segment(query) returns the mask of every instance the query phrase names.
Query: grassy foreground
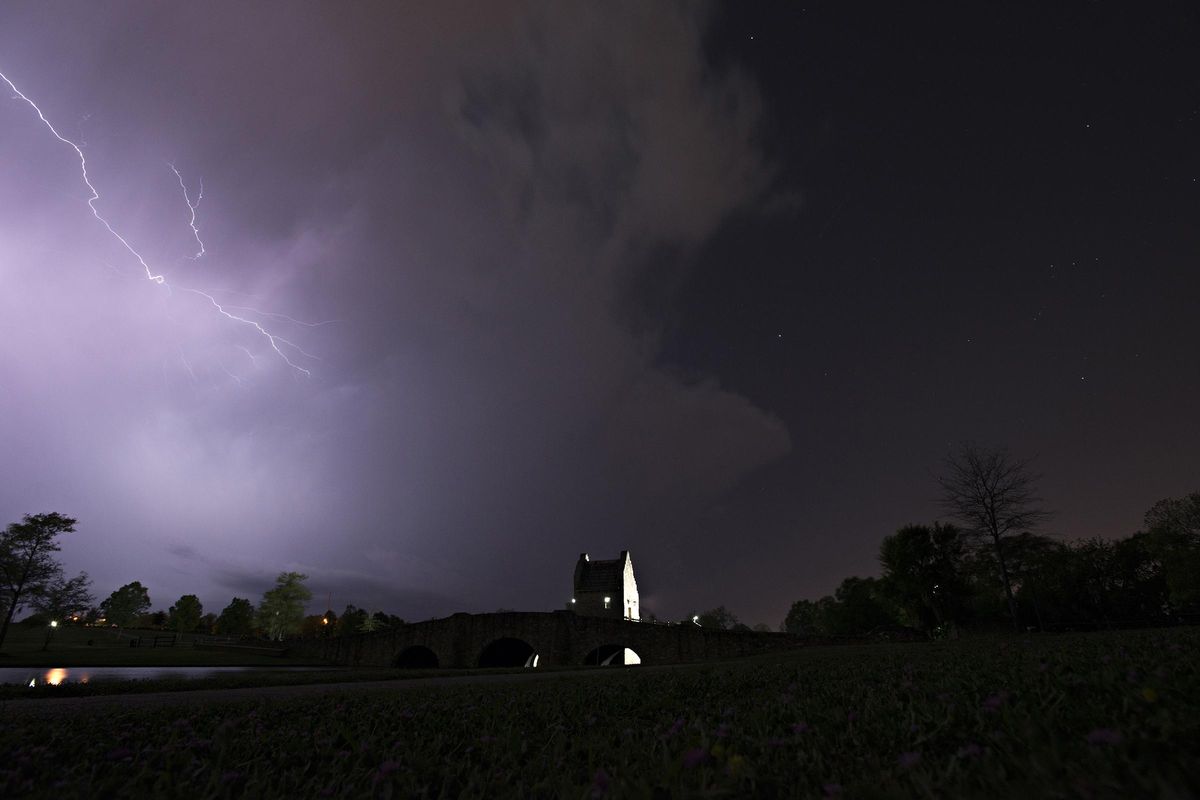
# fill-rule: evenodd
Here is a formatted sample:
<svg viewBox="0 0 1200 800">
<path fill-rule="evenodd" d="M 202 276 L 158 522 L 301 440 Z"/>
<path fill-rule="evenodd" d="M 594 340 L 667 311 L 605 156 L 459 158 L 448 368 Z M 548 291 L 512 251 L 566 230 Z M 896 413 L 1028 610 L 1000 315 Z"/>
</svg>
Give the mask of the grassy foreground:
<svg viewBox="0 0 1200 800">
<path fill-rule="evenodd" d="M 79 715 L 70 722 L 6 715 L 0 731 L 0 795 L 75 797 L 697 797 L 1192 797 L 1200 793 L 1200 631 L 1170 630 L 852 648 L 816 648 L 784 657 L 653 672 L 634 669 L 600 680 L 586 676 L 529 684 L 452 686 L 356 696 L 353 692 L 276 702 Z"/>
</svg>

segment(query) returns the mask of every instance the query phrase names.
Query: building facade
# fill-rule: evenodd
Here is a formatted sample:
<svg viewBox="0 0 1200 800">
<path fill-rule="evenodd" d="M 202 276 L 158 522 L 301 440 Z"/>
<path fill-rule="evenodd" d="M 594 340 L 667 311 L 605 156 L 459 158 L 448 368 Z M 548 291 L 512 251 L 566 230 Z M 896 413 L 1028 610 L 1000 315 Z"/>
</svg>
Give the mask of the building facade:
<svg viewBox="0 0 1200 800">
<path fill-rule="evenodd" d="M 579 615 L 640 620 L 639 596 L 629 551 L 622 551 L 617 560 L 590 560 L 588 553 L 582 553 L 576 563 L 574 574 L 574 590 L 569 607 Z"/>
</svg>

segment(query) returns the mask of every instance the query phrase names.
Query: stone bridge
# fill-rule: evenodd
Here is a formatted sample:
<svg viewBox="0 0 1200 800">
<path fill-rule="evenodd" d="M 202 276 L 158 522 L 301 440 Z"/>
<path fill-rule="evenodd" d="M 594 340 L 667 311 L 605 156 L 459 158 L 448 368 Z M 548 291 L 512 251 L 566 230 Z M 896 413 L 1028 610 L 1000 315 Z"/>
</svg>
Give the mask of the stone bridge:
<svg viewBox="0 0 1200 800">
<path fill-rule="evenodd" d="M 483 614 L 460 613 L 446 618 L 408 624 L 382 632 L 296 641 L 290 647 L 292 655 L 355 666 L 472 668 L 477 667 L 562 666 L 622 664 L 672 664 L 730 658 L 799 647 L 813 642 L 789 634 L 717 630 L 689 624 L 666 624 L 577 615 L 570 611 L 546 612 L 503 612 Z"/>
</svg>

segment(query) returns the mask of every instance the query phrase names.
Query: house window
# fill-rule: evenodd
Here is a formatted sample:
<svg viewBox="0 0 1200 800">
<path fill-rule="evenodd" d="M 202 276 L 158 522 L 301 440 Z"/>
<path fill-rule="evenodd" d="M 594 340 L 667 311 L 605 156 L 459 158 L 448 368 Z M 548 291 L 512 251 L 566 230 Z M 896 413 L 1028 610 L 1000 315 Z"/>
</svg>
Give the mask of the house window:
<svg viewBox="0 0 1200 800">
<path fill-rule="evenodd" d="M 611 597 L 605 595 L 604 600 L 604 609 L 611 609 Z"/>
</svg>

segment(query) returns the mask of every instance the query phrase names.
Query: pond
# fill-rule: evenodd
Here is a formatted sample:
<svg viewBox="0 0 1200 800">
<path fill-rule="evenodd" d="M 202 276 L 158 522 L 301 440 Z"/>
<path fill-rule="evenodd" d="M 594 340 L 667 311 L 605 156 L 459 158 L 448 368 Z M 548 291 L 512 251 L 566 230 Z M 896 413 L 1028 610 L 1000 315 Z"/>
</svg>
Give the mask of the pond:
<svg viewBox="0 0 1200 800">
<path fill-rule="evenodd" d="M 0 668 L 0 684 L 20 684 L 28 686 L 45 685 L 57 685 L 68 682 L 118 681 L 172 678 L 198 679 L 233 673 L 255 672 L 311 671 L 322 668 L 306 667 L 295 667 L 207 666 L 190 667 L 182 666 L 123 667 L 113 666 L 109 667 L 80 667 L 58 668 L 34 667 L 12 667 Z"/>
</svg>

